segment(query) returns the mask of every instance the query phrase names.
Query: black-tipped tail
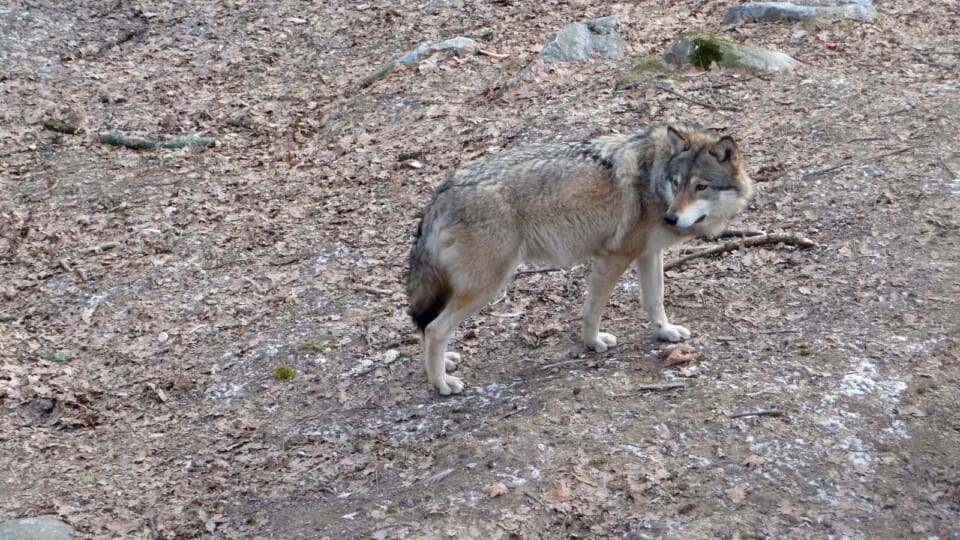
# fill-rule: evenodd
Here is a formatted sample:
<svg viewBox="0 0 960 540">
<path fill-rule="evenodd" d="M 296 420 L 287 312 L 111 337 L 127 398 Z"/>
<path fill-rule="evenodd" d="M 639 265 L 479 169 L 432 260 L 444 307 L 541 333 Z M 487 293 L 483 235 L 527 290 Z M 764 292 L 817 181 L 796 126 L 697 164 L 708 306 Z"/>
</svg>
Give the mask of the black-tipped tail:
<svg viewBox="0 0 960 540">
<path fill-rule="evenodd" d="M 441 313 L 449 301 L 452 293 L 448 277 L 444 271 L 433 263 L 425 249 L 418 242 L 411 251 L 407 290 L 410 304 L 408 312 L 421 332 Z"/>
<path fill-rule="evenodd" d="M 449 300 L 449 288 L 441 293 L 431 298 L 429 302 L 415 307 L 412 303 L 409 312 L 414 322 L 422 333 L 425 329 L 442 311 Z"/>
</svg>

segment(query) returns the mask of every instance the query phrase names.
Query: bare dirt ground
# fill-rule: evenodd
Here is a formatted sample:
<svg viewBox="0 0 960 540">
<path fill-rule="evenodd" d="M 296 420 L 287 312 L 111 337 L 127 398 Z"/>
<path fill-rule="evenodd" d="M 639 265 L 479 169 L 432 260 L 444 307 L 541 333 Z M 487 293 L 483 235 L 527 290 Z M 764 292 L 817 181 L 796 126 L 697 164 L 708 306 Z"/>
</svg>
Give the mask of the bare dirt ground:
<svg viewBox="0 0 960 540">
<path fill-rule="evenodd" d="M 729 2 L 393 2 L 393 7 L 347 2 L 66 2 L 7 2 L 0 14 L 0 519 L 53 513 L 74 526 L 80 538 L 960 538 L 960 372 L 958 342 L 960 275 L 960 11 L 955 3 L 880 4 L 876 23 L 752 24 L 730 31 L 719 26 Z M 693 330 L 699 360 L 680 368 L 665 368 L 641 310 L 632 273 L 616 289 L 605 324 L 623 343 L 605 354 L 585 353 L 576 338 L 585 267 L 518 278 L 500 300 L 463 326 L 453 346 L 464 354 L 465 394 L 440 399 L 426 383 L 403 291 L 405 260 L 418 214 L 436 186 L 456 165 L 517 143 L 631 130 L 668 119 L 725 128 L 739 138 L 759 191 L 736 227 L 805 233 L 821 246 L 809 251 L 774 245 L 694 261 L 667 274 L 667 313 Z M 683 99 L 650 83 L 616 91 L 616 82 L 636 57 L 660 53 L 677 35 L 694 29 L 784 51 L 804 64 L 796 73 L 776 76 L 716 70 L 664 73 Z M 499 100 L 494 91 L 533 58 L 548 36 L 566 23 L 617 13 L 631 60 L 539 65 Z M 363 78 L 417 45 L 461 35 L 473 37 L 498 56 L 437 54 L 362 88 Z M 217 137 L 215 147 L 141 151 L 99 144 L 97 136 L 114 131 L 159 139 L 195 134 Z M 638 384 L 684 381 L 683 389 L 643 392 Z M 73 136 L 42 128 L 53 119 L 80 126 Z M 271 371 L 283 363 L 295 367 L 296 378 L 278 382 Z M 732 416 L 774 410 L 780 415 Z"/>
</svg>

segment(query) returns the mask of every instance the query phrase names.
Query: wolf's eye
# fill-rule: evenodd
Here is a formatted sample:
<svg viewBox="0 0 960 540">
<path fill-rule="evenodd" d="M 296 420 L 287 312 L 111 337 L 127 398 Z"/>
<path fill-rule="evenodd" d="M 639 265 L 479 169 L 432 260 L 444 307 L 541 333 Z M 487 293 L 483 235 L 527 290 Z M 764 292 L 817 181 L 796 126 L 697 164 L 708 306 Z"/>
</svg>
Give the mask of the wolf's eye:
<svg viewBox="0 0 960 540">
<path fill-rule="evenodd" d="M 695 191 L 701 191 L 705 190 L 710 186 L 706 184 L 697 184 L 695 189 L 697 190 Z"/>
<path fill-rule="evenodd" d="M 675 190 L 678 190 L 680 185 L 680 178 L 678 177 L 674 177 L 672 183 Z"/>
</svg>

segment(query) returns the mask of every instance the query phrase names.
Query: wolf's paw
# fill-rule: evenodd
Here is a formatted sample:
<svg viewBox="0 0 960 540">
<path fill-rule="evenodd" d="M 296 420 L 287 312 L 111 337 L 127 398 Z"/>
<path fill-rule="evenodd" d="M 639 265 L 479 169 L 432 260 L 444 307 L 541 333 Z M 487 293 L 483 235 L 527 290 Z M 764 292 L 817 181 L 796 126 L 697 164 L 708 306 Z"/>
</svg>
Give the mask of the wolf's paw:
<svg viewBox="0 0 960 540">
<path fill-rule="evenodd" d="M 462 392 L 464 385 L 461 379 L 448 375 L 444 375 L 442 380 L 435 382 L 434 384 L 440 394 L 445 396 L 453 394 L 458 394 Z"/>
<path fill-rule="evenodd" d="M 676 342 L 682 341 L 688 339 L 691 335 L 690 331 L 685 327 L 668 323 L 662 323 L 656 332 L 656 337 L 661 340 L 665 341 Z"/>
<path fill-rule="evenodd" d="M 592 349 L 599 353 L 605 352 L 606 351 L 617 344 L 617 340 L 615 336 L 611 334 L 602 332 L 598 332 L 597 337 L 584 343 L 588 348 Z"/>
<path fill-rule="evenodd" d="M 458 367 L 459 362 L 461 362 L 461 355 L 457 353 L 453 352 L 445 352 L 445 371 L 449 373 L 455 371 Z"/>
</svg>

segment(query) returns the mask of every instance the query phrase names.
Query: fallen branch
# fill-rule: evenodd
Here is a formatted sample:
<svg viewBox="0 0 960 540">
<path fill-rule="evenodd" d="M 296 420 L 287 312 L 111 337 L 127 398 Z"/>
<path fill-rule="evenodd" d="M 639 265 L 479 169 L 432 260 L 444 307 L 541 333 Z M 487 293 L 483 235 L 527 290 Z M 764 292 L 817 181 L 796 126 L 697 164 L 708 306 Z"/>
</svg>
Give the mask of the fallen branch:
<svg viewBox="0 0 960 540">
<path fill-rule="evenodd" d="M 120 242 L 112 241 L 99 245 L 86 248 L 80 251 L 83 254 L 87 254 L 94 253 L 98 254 L 106 251 L 114 249 L 120 246 Z"/>
<path fill-rule="evenodd" d="M 504 94 L 523 79 L 532 69 L 540 59 L 541 55 L 537 55 L 523 68 L 517 73 L 517 75 L 504 81 L 500 86 L 493 94 L 493 99 L 497 100 L 503 97 Z"/>
<path fill-rule="evenodd" d="M 941 158 L 943 157 L 938 157 L 938 162 L 945 170 L 951 177 L 951 180 L 960 180 L 960 176 Z"/>
<path fill-rule="evenodd" d="M 656 383 L 642 384 L 635 386 L 635 390 L 640 391 L 663 391 L 681 388 L 685 388 L 687 384 L 680 382 L 671 382 L 669 383 Z"/>
<path fill-rule="evenodd" d="M 732 419 L 747 417 L 752 416 L 763 416 L 780 417 L 784 414 L 783 411 L 777 410 L 758 410 L 760 411 L 755 411 L 736 414 L 728 416 Z"/>
<path fill-rule="evenodd" d="M 477 52 L 478 54 L 483 55 L 490 56 L 495 58 L 504 59 L 510 57 L 506 54 L 495 53 L 478 47 Z"/>
<path fill-rule="evenodd" d="M 740 111 L 740 107 L 717 105 L 696 100 L 689 97 L 663 84 L 657 84 L 656 88 L 674 95 L 689 103 L 707 108 L 713 111 L 721 110 L 730 111 Z"/>
<path fill-rule="evenodd" d="M 354 285 L 354 287 L 359 290 L 365 292 L 375 295 L 380 296 L 388 296 L 393 294 L 393 291 L 378 288 L 359 284 Z"/>
<path fill-rule="evenodd" d="M 423 44 L 398 59 L 389 62 L 372 74 L 361 81 L 360 86 L 362 89 L 368 87 L 375 82 L 385 77 L 395 70 L 399 65 L 406 64 L 412 64 L 436 52 L 452 49 L 461 50 L 468 48 L 477 48 L 477 42 L 470 38 L 459 36 L 438 43 L 430 44 Z"/>
<path fill-rule="evenodd" d="M 915 148 L 911 146 L 879 154 L 855 161 L 851 160 L 807 173 L 801 177 L 801 182 L 802 181 L 834 171 L 843 168 L 859 164 L 869 163 L 878 159 L 907 152 Z"/>
<path fill-rule="evenodd" d="M 768 234 L 764 231 L 754 230 L 742 230 L 744 231 L 727 229 L 717 235 L 712 239 L 737 238 L 762 236 Z"/>
<path fill-rule="evenodd" d="M 757 246 L 783 244 L 806 248 L 817 247 L 816 243 L 797 233 L 771 233 L 758 236 L 746 237 L 736 241 L 730 241 L 689 254 L 664 264 L 664 270 L 669 270 L 677 267 L 693 259 L 705 257 L 734 251 L 738 249 Z"/>
<path fill-rule="evenodd" d="M 593 359 L 586 357 L 553 363 L 546 365 L 540 368 L 545 371 L 559 367 L 567 365 L 580 363 L 585 362 L 593 361 Z"/>
<path fill-rule="evenodd" d="M 42 124 L 45 129 L 65 134 L 69 134 L 72 135 L 78 133 L 78 127 L 72 124 L 56 120 L 47 120 Z"/>
<path fill-rule="evenodd" d="M 516 272 L 513 276 L 513 279 L 524 276 L 529 275 L 544 273 L 556 272 L 562 270 L 558 268 L 550 267 L 548 268 L 539 269 L 531 270 L 525 270 Z"/>
<path fill-rule="evenodd" d="M 163 148 L 167 149 L 178 148 L 182 148 L 188 146 L 214 146 L 216 142 L 215 138 L 205 137 L 189 136 L 173 138 L 166 141 L 157 141 L 124 136 L 117 133 L 112 133 L 100 136 L 99 141 L 104 144 L 119 146 L 135 149 L 142 149 Z"/>
</svg>

